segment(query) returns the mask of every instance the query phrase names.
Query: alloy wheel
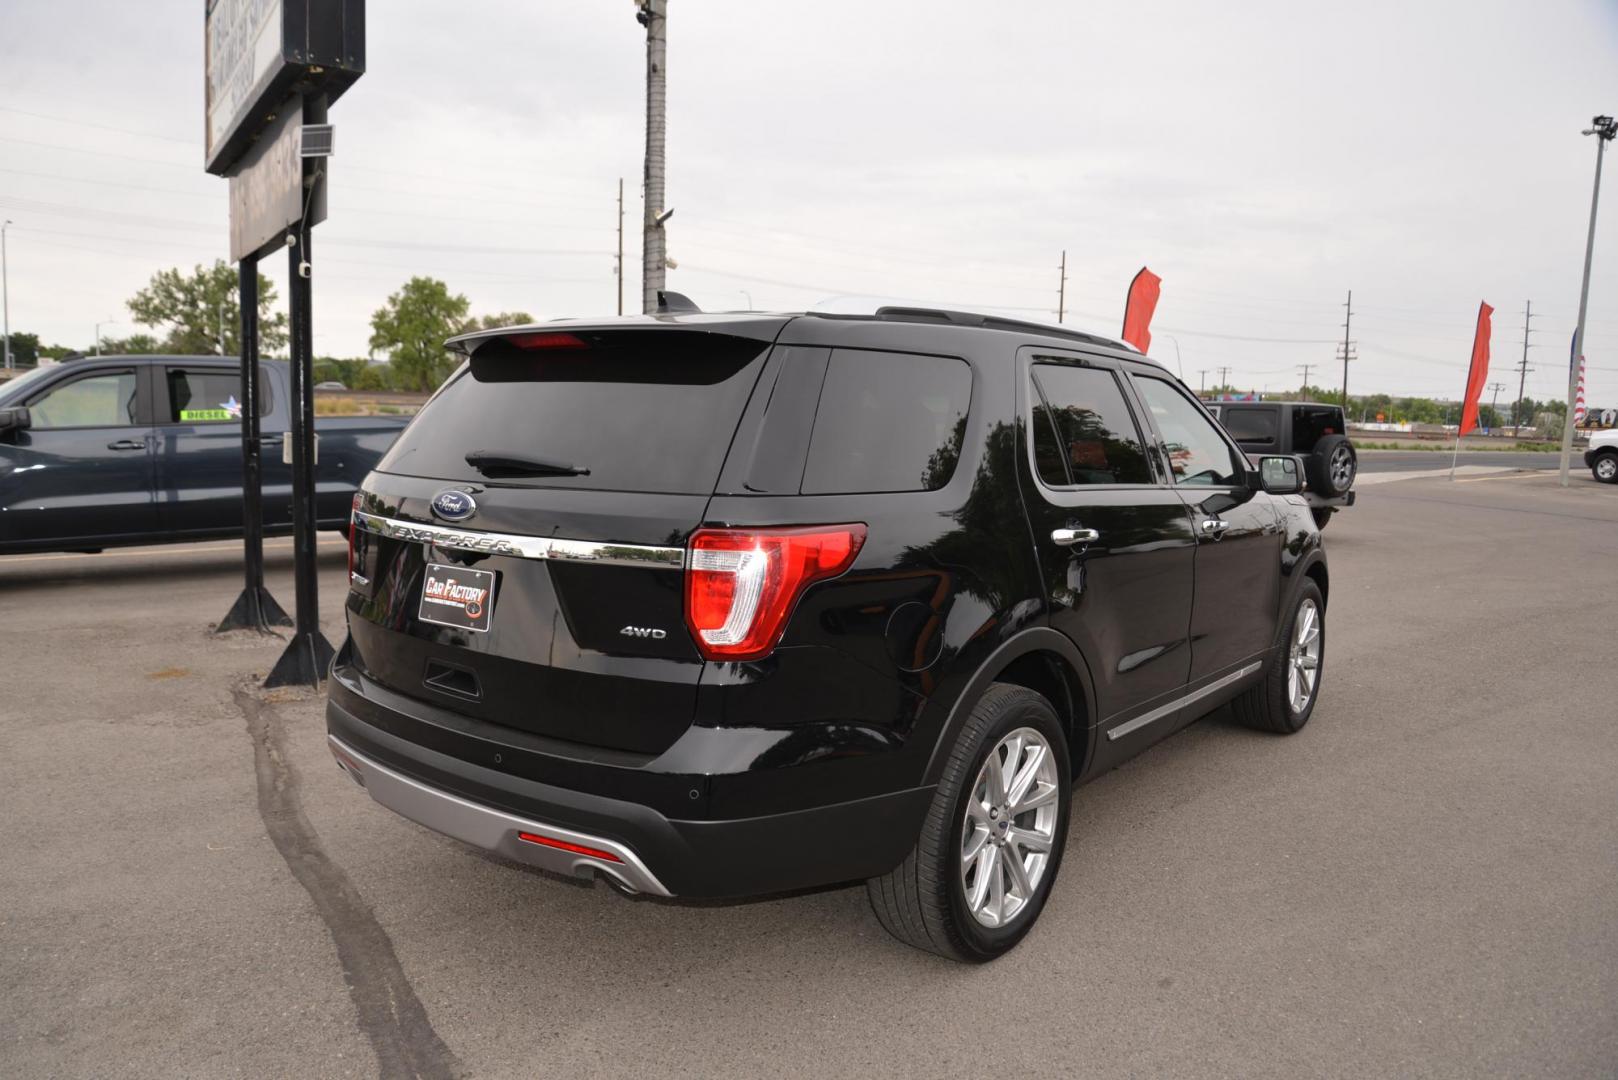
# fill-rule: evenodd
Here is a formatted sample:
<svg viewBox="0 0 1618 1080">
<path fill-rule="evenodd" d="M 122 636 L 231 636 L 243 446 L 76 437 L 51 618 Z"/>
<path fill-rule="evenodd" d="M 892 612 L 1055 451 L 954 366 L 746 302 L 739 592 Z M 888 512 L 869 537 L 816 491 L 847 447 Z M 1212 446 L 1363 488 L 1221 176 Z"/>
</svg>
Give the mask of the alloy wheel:
<svg viewBox="0 0 1618 1080">
<path fill-rule="evenodd" d="M 1600 458 L 1595 465 L 1595 473 L 1598 478 L 1604 481 L 1612 481 L 1618 474 L 1618 457 L 1608 455 Z"/>
<path fill-rule="evenodd" d="M 1347 491 L 1352 482 L 1355 471 L 1355 463 L 1351 449 L 1345 445 L 1337 448 L 1330 458 L 1329 471 L 1333 486 L 1339 492 Z"/>
<path fill-rule="evenodd" d="M 1314 694 L 1317 685 L 1322 648 L 1320 614 L 1313 599 L 1307 599 L 1300 605 L 1295 621 L 1295 635 L 1289 651 L 1288 664 L 1288 700 L 1293 713 L 1302 714 L 1307 708 Z"/>
<path fill-rule="evenodd" d="M 1023 726 L 1004 736 L 988 755 L 969 792 L 963 820 L 959 872 L 968 910 L 979 923 L 990 928 L 1005 927 L 1030 903 L 1049 867 L 1058 821 L 1060 787 L 1056 756 L 1045 737 L 1033 728 Z"/>
</svg>

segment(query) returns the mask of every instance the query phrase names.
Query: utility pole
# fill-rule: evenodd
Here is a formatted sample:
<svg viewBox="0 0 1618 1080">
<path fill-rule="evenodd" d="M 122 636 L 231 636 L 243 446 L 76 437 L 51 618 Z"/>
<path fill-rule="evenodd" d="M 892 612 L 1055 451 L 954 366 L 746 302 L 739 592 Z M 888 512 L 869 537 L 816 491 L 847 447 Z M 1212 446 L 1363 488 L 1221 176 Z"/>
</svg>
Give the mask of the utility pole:
<svg viewBox="0 0 1618 1080">
<path fill-rule="evenodd" d="M 1563 487 L 1568 486 L 1572 439 L 1572 425 L 1577 389 L 1577 374 L 1583 347 L 1603 157 L 1606 143 L 1618 136 L 1618 123 L 1612 116 L 1597 116 L 1582 134 L 1597 136 L 1597 157 L 1576 332 L 1570 365 L 1567 396 L 1567 411 L 1564 417 L 1560 467 L 1560 482 Z"/>
<path fill-rule="evenodd" d="M 616 267 L 617 289 L 617 312 L 618 316 L 623 316 L 623 235 L 624 217 L 623 180 L 620 176 L 618 183 L 617 212 L 617 248 Z"/>
<path fill-rule="evenodd" d="M 1210 369 L 1199 369 L 1199 393 L 1206 393 L 1206 377 Z"/>
<path fill-rule="evenodd" d="M 1529 341 L 1531 330 L 1531 300 L 1526 302 L 1522 360 L 1519 366 L 1519 392 L 1518 397 L 1513 407 L 1513 438 L 1519 437 L 1521 422 L 1520 412 L 1525 386 L 1526 374 L 1534 369 L 1529 367 L 1527 363 L 1528 357 Z"/>
<path fill-rule="evenodd" d="M 1059 270 L 1058 311 L 1057 310 L 1059 324 L 1063 323 L 1065 314 L 1065 289 L 1066 275 L 1065 271 L 1066 253 L 1064 248 L 1061 254 L 1061 259 Z"/>
<path fill-rule="evenodd" d="M 1303 379 L 1303 385 L 1301 395 L 1304 401 L 1308 401 L 1309 375 L 1312 368 L 1317 365 L 1305 363 L 1298 366 L 1302 373 Z"/>
<path fill-rule="evenodd" d="M 0 224 L 0 303 L 4 309 L 4 368 L 10 370 L 13 366 L 9 328 L 9 291 L 5 233 L 12 223 L 9 219 Z"/>
<path fill-rule="evenodd" d="M 1491 402 L 1491 411 L 1497 420 L 1498 414 L 1497 406 L 1498 394 L 1506 385 L 1497 381 L 1490 384 L 1493 394 Z"/>
<path fill-rule="evenodd" d="M 669 214 L 664 210 L 665 184 L 667 0 L 640 0 L 637 19 L 646 28 L 646 145 L 644 163 L 643 276 L 643 312 L 651 314 L 658 309 L 658 293 L 664 290 L 666 278 L 666 236 L 664 226 Z"/>
<path fill-rule="evenodd" d="M 1348 369 L 1351 353 L 1350 327 L 1352 316 L 1352 290 L 1349 290 L 1347 295 L 1345 323 L 1343 324 L 1344 334 L 1341 359 L 1343 363 L 1343 404 L 1346 416 L 1349 405 L 1348 390 Z"/>
<path fill-rule="evenodd" d="M 225 336 L 224 321 L 223 298 L 216 303 L 216 308 L 218 323 L 218 351 L 221 356 L 225 355 Z"/>
<path fill-rule="evenodd" d="M 1220 387 L 1229 388 L 1228 375 L 1232 369 L 1228 366 L 1221 366 L 1216 369 L 1220 374 Z"/>
</svg>

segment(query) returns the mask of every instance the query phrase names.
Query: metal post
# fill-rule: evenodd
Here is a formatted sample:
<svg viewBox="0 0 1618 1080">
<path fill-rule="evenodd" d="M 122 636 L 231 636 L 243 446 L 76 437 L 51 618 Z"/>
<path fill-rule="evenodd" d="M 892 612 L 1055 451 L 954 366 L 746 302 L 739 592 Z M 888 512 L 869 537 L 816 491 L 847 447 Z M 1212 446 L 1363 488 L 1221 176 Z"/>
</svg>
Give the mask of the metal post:
<svg viewBox="0 0 1618 1080">
<path fill-rule="evenodd" d="M 1594 119 L 1591 127 L 1583 134 L 1595 134 L 1597 138 L 1597 158 L 1577 323 L 1568 381 L 1567 412 L 1564 418 L 1560 465 L 1560 484 L 1564 487 L 1568 486 L 1572 441 L 1572 416 L 1577 387 L 1578 357 L 1582 356 L 1593 255 L 1601 175 L 1605 145 L 1618 134 L 1618 124 L 1612 117 L 1602 116 Z"/>
<path fill-rule="evenodd" d="M 263 556 L 262 496 L 259 360 L 257 255 L 250 255 L 239 263 L 239 302 L 241 317 L 241 414 L 243 470 L 244 589 L 216 629 L 216 633 L 247 628 L 268 634 L 272 625 L 291 626 L 293 622 L 264 587 Z"/>
<path fill-rule="evenodd" d="M 638 17 L 646 29 L 646 142 L 644 168 L 643 267 L 643 312 L 650 314 L 657 311 L 659 294 L 664 290 L 666 278 L 666 236 L 664 226 L 666 106 L 666 36 L 667 0 L 641 0 Z"/>
<path fill-rule="evenodd" d="M 324 678 L 335 652 L 319 627 L 316 535 L 315 445 L 311 337 L 311 288 L 312 260 L 309 229 L 301 221 L 294 226 L 295 244 L 289 248 L 290 380 L 293 453 L 292 473 L 294 562 L 296 615 L 293 638 L 265 681 L 266 688 L 284 685 L 317 686 Z"/>
<path fill-rule="evenodd" d="M 8 218 L 0 227 L 0 303 L 4 309 L 4 366 L 9 371 L 13 366 L 11 344 L 9 332 L 9 296 L 8 265 L 6 247 L 6 231 L 12 223 Z"/>
</svg>

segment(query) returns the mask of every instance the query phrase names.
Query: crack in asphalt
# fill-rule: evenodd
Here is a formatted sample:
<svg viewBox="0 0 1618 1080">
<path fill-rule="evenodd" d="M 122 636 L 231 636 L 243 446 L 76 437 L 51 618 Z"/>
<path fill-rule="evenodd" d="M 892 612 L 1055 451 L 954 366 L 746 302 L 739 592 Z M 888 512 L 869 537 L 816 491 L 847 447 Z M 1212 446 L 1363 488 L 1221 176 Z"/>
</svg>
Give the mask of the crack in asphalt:
<svg viewBox="0 0 1618 1080">
<path fill-rule="evenodd" d="M 286 751 L 284 726 L 275 708 L 243 688 L 232 691 L 253 742 L 259 813 L 268 833 L 296 880 L 305 888 L 332 937 L 362 1032 L 371 1043 L 383 1080 L 452 1080 L 460 1074 L 458 1062 L 432 1026 L 395 953 L 390 937 L 344 871 L 325 853 L 318 834 L 302 808 L 298 775 Z"/>
</svg>

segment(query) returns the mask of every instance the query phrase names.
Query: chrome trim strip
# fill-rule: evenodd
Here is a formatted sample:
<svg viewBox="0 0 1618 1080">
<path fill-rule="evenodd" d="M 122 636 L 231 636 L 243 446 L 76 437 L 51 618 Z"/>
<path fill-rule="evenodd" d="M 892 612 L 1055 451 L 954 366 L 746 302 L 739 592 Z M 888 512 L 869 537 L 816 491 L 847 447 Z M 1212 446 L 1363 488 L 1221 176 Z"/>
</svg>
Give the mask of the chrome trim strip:
<svg viewBox="0 0 1618 1080">
<path fill-rule="evenodd" d="M 450 549 L 523 558 L 594 562 L 600 564 L 678 570 L 685 567 L 684 548 L 610 543 L 476 531 L 400 520 L 354 511 L 353 522 L 366 531 L 390 538 L 426 543 Z"/>
<path fill-rule="evenodd" d="M 1190 693 L 1108 731 L 1108 740 L 1115 740 L 1161 719 L 1234 683 L 1258 670 L 1262 665 L 1261 660 L 1249 664 L 1236 671 Z"/>
<path fill-rule="evenodd" d="M 595 871 L 609 875 L 633 891 L 668 897 L 672 895 L 631 849 L 615 841 L 540 822 L 524 819 L 472 802 L 418 782 L 380 764 L 358 752 L 334 736 L 328 735 L 329 748 L 343 770 L 360 783 L 376 802 L 398 814 L 435 831 L 480 848 L 559 873 L 586 876 Z M 517 838 L 520 831 L 607 852 L 619 857 L 620 863 L 524 841 Z"/>
</svg>

